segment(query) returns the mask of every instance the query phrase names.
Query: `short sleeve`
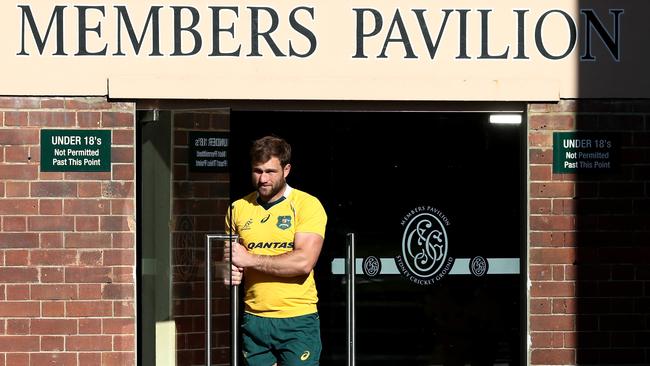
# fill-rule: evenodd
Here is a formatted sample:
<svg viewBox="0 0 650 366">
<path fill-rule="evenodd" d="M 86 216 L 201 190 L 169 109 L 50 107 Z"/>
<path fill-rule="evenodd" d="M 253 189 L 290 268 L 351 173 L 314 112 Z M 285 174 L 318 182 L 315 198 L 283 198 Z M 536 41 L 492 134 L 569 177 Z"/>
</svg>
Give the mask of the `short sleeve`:
<svg viewBox="0 0 650 366">
<path fill-rule="evenodd" d="M 306 196 L 296 208 L 296 232 L 311 233 L 315 233 L 321 235 L 324 239 L 327 220 L 326 212 L 318 199 L 312 196 Z"/>
</svg>

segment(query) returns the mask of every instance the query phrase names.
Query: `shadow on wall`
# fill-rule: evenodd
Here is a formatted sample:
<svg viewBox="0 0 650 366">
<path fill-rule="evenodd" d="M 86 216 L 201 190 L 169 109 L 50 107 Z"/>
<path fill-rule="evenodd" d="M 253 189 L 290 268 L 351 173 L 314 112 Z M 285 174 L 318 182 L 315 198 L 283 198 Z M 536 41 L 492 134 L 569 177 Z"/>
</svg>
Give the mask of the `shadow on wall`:
<svg viewBox="0 0 650 366">
<path fill-rule="evenodd" d="M 568 301 L 562 305 L 568 313 L 575 306 L 575 334 L 576 364 L 615 365 L 625 364 L 650 365 L 650 148 L 650 100 L 593 100 L 583 99 L 575 105 L 575 130 L 612 143 L 612 168 L 601 173 L 578 172 L 575 178 L 575 196 L 563 203 L 562 214 L 575 217 L 575 238 L 567 238 L 567 246 L 575 245 L 575 265 L 564 274 L 569 279 L 575 275 L 575 305 Z M 647 67 L 641 58 L 630 57 L 634 47 L 645 47 L 641 32 L 634 32 L 631 11 L 616 9 L 616 3 L 596 3 L 582 0 L 579 4 L 581 9 L 592 9 L 599 15 L 611 38 L 598 36 L 589 16 L 582 14 L 580 29 L 592 31 L 593 48 L 580 50 L 587 59 L 592 55 L 596 60 L 581 62 L 579 66 L 579 95 L 589 96 L 591 80 L 597 80 L 611 88 L 614 93 L 629 87 L 616 76 L 625 71 L 634 70 L 642 77 Z M 603 68 L 611 68 L 612 72 L 602 73 Z M 620 28 L 615 28 L 617 16 Z"/>
</svg>

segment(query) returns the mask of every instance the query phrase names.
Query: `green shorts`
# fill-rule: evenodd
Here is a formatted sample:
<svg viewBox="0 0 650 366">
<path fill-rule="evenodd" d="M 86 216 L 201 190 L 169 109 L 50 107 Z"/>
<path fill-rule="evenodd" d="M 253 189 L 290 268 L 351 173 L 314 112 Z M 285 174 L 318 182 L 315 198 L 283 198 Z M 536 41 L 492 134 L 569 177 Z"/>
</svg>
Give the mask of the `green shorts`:
<svg viewBox="0 0 650 366">
<path fill-rule="evenodd" d="M 318 313 L 288 318 L 272 318 L 256 316 L 248 313 L 244 313 L 242 324 L 243 347 L 243 354 L 246 365 L 253 366 L 270 366 L 276 363 L 280 366 L 318 365 L 322 347 L 320 336 L 320 322 Z"/>
</svg>

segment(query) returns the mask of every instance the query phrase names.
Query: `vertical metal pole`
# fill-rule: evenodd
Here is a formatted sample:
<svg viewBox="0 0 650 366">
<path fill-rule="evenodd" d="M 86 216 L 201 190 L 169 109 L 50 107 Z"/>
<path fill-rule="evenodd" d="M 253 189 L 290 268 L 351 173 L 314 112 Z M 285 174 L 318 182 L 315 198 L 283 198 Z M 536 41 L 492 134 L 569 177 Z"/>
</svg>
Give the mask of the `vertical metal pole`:
<svg viewBox="0 0 650 366">
<path fill-rule="evenodd" d="M 212 333 L 211 324 L 212 313 L 211 310 L 211 291 L 212 273 L 211 268 L 212 266 L 211 243 L 213 239 L 223 241 L 238 242 L 238 235 L 232 234 L 218 234 L 216 235 L 210 234 L 206 236 L 206 250 L 205 248 L 206 261 L 205 265 L 206 269 L 205 275 L 206 313 L 206 324 L 205 322 L 206 336 L 205 345 L 206 349 L 205 360 L 207 366 L 211 366 L 211 331 Z M 238 286 L 233 285 L 230 289 L 231 313 L 231 354 L 232 366 L 238 366 L 239 347 L 239 297 Z M 231 276 L 231 262 L 224 263 L 229 274 Z"/>
<path fill-rule="evenodd" d="M 356 269 L 355 246 L 355 237 L 354 233 L 347 233 L 346 242 L 346 265 L 347 285 L 346 318 L 348 327 L 347 328 L 347 366 L 355 366 L 356 351 L 355 350 L 355 335 L 356 331 L 355 320 L 355 285 Z"/>
</svg>

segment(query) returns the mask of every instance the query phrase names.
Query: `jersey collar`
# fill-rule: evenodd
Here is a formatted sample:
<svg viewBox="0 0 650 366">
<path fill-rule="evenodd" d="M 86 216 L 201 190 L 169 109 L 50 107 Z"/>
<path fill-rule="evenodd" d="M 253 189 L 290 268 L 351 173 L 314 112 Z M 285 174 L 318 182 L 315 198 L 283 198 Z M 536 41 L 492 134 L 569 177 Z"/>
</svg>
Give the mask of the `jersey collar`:
<svg viewBox="0 0 650 366">
<path fill-rule="evenodd" d="M 278 199 L 272 202 L 268 203 L 262 202 L 259 197 L 259 193 L 257 193 L 256 202 L 266 210 L 268 210 L 272 207 L 288 198 L 289 194 L 291 193 L 292 189 L 287 183 L 286 186 L 282 196 Z"/>
</svg>

